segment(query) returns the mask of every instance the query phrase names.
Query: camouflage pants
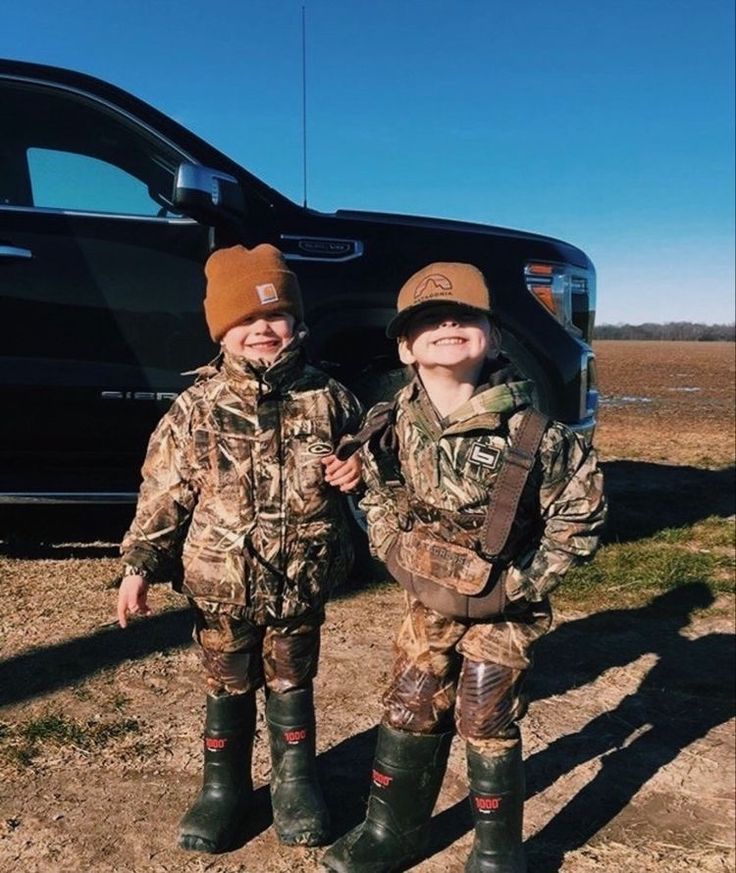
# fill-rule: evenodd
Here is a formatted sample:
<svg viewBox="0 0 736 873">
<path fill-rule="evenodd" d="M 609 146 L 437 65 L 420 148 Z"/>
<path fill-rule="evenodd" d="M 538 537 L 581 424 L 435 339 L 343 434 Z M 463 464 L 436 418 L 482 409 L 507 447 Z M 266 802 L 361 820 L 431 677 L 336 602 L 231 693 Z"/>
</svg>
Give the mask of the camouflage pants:
<svg viewBox="0 0 736 873">
<path fill-rule="evenodd" d="M 257 690 L 265 684 L 269 690 L 282 693 L 305 686 L 317 675 L 320 644 L 320 628 L 324 618 L 323 614 L 312 614 L 284 624 L 264 626 L 225 614 L 206 611 L 193 604 L 195 615 L 194 638 L 200 648 L 200 655 L 205 670 L 208 695 L 239 694 Z"/>
<path fill-rule="evenodd" d="M 530 604 L 516 614 L 505 614 L 497 619 L 484 622 L 457 621 L 435 612 L 407 594 L 407 611 L 398 634 L 392 681 L 383 698 L 385 723 L 397 729 L 420 733 L 430 733 L 449 729 L 454 709 L 455 725 L 460 736 L 480 746 L 513 737 L 516 733 L 515 723 L 526 712 L 526 701 L 522 691 L 523 681 L 531 664 L 531 647 L 549 629 L 552 618 L 549 602 Z"/>
</svg>

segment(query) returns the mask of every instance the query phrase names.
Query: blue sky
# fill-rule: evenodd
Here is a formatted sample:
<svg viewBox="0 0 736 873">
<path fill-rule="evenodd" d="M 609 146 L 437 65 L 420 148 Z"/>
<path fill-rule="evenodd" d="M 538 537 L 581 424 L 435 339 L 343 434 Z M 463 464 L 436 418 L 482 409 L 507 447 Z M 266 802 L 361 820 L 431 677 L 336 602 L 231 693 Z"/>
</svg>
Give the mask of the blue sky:
<svg viewBox="0 0 736 873">
<path fill-rule="evenodd" d="M 114 82 L 179 120 L 292 199 L 302 201 L 301 7 L 307 9 L 308 201 L 317 209 L 358 208 L 452 217 L 551 234 L 582 247 L 598 269 L 598 322 L 691 320 L 726 323 L 734 320 L 734 14 L 732 0 L 546 0 L 423 0 L 222 0 L 205 4 L 201 0 L 25 1 L 5 5 L 0 33 L 0 56 L 72 67 Z"/>
</svg>

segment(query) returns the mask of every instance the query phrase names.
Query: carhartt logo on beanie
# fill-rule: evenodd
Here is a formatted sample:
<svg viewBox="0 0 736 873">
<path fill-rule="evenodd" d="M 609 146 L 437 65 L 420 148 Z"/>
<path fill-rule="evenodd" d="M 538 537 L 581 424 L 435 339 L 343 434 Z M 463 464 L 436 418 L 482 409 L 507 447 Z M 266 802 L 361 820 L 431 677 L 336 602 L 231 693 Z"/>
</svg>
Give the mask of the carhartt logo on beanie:
<svg viewBox="0 0 736 873">
<path fill-rule="evenodd" d="M 298 323 L 303 321 L 303 304 L 298 280 L 294 273 L 289 270 L 280 251 L 270 244 L 261 244 L 252 249 L 238 245 L 216 251 L 210 256 L 205 265 L 205 273 L 207 280 L 206 296 L 204 301 L 205 315 L 210 334 L 214 341 L 219 342 L 230 328 L 253 316 L 277 312 L 290 313 Z"/>
<path fill-rule="evenodd" d="M 428 265 L 410 277 L 400 290 L 397 302 L 397 314 L 391 321 L 386 330 L 387 337 L 393 338 L 400 337 L 410 318 L 420 310 L 439 303 L 459 305 L 467 309 L 478 310 L 490 316 L 491 312 L 490 293 L 483 275 L 479 269 L 470 264 L 449 262 L 437 262 Z"/>
</svg>

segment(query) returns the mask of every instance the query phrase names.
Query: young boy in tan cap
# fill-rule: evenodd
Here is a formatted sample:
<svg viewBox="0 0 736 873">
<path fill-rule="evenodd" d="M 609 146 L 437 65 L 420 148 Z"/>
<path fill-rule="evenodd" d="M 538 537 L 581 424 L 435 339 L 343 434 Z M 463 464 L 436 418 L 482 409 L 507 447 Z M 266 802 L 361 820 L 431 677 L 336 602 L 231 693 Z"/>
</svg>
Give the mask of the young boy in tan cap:
<svg viewBox="0 0 736 873">
<path fill-rule="evenodd" d="M 398 339 L 400 359 L 414 370 L 413 382 L 399 391 L 393 404 L 374 408 L 354 443 L 368 438 L 364 453 L 367 492 L 361 504 L 367 514 L 371 549 L 406 590 L 406 612 L 397 637 L 393 677 L 385 694 L 366 820 L 327 851 L 323 866 L 340 873 L 386 873 L 413 864 L 426 851 L 430 819 L 445 773 L 453 727 L 465 742 L 475 838 L 465 869 L 469 873 L 522 873 L 525 869 L 522 836 L 524 785 L 519 721 L 527 708 L 521 687 L 531 663 L 531 647 L 551 626 L 548 596 L 571 565 L 594 554 L 606 511 L 595 452 L 563 425 L 534 411 L 532 385 L 517 375 L 500 353 L 500 334 L 493 321 L 489 291 L 481 272 L 469 264 L 433 263 L 410 278 L 399 293 L 397 314 L 386 333 Z"/>
<path fill-rule="evenodd" d="M 214 853 L 228 849 L 242 824 L 252 792 L 250 767 L 256 715 L 255 692 L 264 682 L 272 761 L 271 791 L 275 829 L 285 844 L 319 845 L 328 839 L 329 821 L 315 770 L 315 722 L 311 680 L 316 675 L 325 600 L 330 589 L 345 580 L 353 557 L 342 495 L 361 481 L 360 460 L 338 461 L 333 451 L 340 438 L 358 428 L 362 411 L 356 398 L 343 386 L 305 361 L 302 299 L 298 282 L 275 247 L 263 243 L 250 250 L 240 245 L 214 252 L 206 263 L 205 317 L 213 340 L 221 343 L 222 352 L 212 364 L 199 369 L 196 383 L 180 395 L 158 425 L 149 443 L 135 518 L 122 543 L 124 574 L 118 601 L 119 623 L 125 628 L 128 614 L 148 615 L 147 592 L 150 584 L 175 578 L 181 561 L 184 580 L 176 587 L 190 598 L 207 687 L 203 789 L 180 824 L 179 845 L 185 849 Z"/>
</svg>

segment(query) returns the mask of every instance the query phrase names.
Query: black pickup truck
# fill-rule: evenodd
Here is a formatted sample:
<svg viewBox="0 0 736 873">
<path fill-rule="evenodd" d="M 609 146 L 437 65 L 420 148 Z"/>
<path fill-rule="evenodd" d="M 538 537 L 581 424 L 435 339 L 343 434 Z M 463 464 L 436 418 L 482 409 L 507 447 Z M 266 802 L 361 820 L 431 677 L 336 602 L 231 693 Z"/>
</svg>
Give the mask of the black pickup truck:
<svg viewBox="0 0 736 873">
<path fill-rule="evenodd" d="M 341 210 L 329 214 L 296 205 L 198 137 L 147 104 L 112 85 L 78 72 L 0 59 L 0 410 L 0 503 L 47 502 L 116 502 L 134 500 L 147 437 L 172 398 L 192 380 L 181 373 L 211 359 L 216 351 L 205 330 L 202 308 L 204 289 L 203 264 L 211 249 L 234 242 L 271 242 L 283 251 L 301 280 L 311 332 L 311 355 L 370 401 L 396 381 L 395 345 L 383 336 L 399 287 L 414 271 L 431 261 L 465 261 L 477 265 L 488 278 L 507 353 L 537 385 L 540 408 L 589 436 L 595 425 L 597 397 L 593 352 L 589 346 L 595 313 L 595 272 L 587 255 L 569 244 L 540 235 L 476 224 L 400 215 Z"/>
</svg>

